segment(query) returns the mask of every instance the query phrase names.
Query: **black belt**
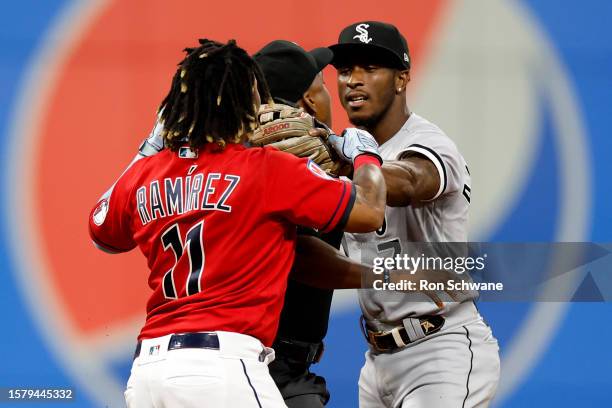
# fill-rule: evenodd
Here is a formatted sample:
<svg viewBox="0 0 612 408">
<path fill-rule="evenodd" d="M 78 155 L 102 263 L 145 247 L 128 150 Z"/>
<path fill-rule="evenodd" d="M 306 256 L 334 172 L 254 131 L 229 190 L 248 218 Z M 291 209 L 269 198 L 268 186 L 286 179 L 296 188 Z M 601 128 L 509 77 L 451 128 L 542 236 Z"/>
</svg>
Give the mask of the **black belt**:
<svg viewBox="0 0 612 408">
<path fill-rule="evenodd" d="M 213 333 L 187 333 L 183 334 L 176 334 L 172 335 L 169 341 L 167 350 L 172 350 L 190 348 L 210 349 L 219 350 L 219 340 L 217 334 Z M 137 358 L 141 352 L 142 342 L 139 341 L 134 354 L 134 358 Z M 152 355 L 155 350 L 149 350 L 148 353 Z"/>
<path fill-rule="evenodd" d="M 277 339 L 273 345 L 277 358 L 295 362 L 307 364 L 318 363 L 322 357 L 324 350 L 324 345 L 322 342 L 316 343 L 312 343 L 286 339 Z"/>
<path fill-rule="evenodd" d="M 405 327 L 403 326 L 398 326 L 391 330 L 387 331 L 379 331 L 373 330 L 362 322 L 361 327 L 368 343 L 378 352 L 392 352 L 402 348 L 418 339 L 411 339 Z M 421 328 L 423 335 L 418 337 L 422 338 L 432 334 L 438 331 L 443 327 L 446 319 L 442 316 L 421 316 L 411 320 L 418 320 L 418 323 Z M 395 339 L 398 334 L 403 345 Z"/>
</svg>

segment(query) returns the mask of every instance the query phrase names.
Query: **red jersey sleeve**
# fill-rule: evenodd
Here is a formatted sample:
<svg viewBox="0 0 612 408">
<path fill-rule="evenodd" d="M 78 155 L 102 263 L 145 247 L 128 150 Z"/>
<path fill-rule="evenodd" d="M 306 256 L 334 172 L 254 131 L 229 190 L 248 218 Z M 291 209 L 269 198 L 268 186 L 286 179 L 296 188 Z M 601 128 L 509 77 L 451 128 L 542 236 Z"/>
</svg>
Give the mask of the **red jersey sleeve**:
<svg viewBox="0 0 612 408">
<path fill-rule="evenodd" d="M 90 236 L 97 247 L 105 252 L 114 253 L 119 253 L 128 251 L 136 247 L 131 227 L 131 218 L 129 202 L 132 189 L 129 186 L 129 172 L 125 172 L 119 179 L 113 187 L 98 202 L 91 212 L 89 219 L 89 230 Z"/>
<path fill-rule="evenodd" d="M 265 173 L 266 207 L 272 213 L 281 216 L 295 224 L 314 228 L 323 232 L 328 232 L 337 227 L 343 227 L 347 220 L 354 203 L 356 192 L 354 186 L 351 182 L 333 178 L 328 175 L 312 161 L 305 158 L 298 158 L 290 154 L 278 151 L 272 148 L 266 148 Z"/>
</svg>

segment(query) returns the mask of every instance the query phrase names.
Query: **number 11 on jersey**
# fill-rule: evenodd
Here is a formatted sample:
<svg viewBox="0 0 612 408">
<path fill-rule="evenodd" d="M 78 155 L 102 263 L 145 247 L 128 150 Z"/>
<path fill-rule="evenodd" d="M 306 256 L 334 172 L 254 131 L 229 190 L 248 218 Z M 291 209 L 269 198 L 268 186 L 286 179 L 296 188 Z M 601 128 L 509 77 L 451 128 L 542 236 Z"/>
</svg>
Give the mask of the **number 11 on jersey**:
<svg viewBox="0 0 612 408">
<path fill-rule="evenodd" d="M 204 269 L 205 257 L 202 236 L 204 219 L 190 228 L 186 234 L 184 244 L 181 236 L 180 229 L 178 224 L 174 224 L 167 229 L 161 236 L 162 243 L 165 250 L 172 250 L 175 256 L 175 265 L 163 276 L 163 290 L 164 296 L 168 299 L 177 299 L 179 293 L 176 286 L 176 280 L 174 274 L 176 266 L 183 255 L 186 251 L 189 259 L 189 272 L 185 281 L 186 297 L 198 293 L 202 290 L 201 285 L 201 277 Z"/>
</svg>

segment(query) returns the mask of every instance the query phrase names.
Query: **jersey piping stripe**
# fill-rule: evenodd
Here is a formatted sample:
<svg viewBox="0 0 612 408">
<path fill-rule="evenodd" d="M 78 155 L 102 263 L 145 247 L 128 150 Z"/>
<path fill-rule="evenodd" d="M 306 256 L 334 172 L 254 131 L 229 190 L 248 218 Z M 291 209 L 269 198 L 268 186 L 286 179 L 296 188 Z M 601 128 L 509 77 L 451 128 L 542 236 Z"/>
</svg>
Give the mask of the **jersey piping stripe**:
<svg viewBox="0 0 612 408">
<path fill-rule="evenodd" d="M 111 254 L 116 254 L 124 252 L 127 252 L 125 251 L 121 251 L 111 250 L 103 246 L 92 240 L 93 245 L 98 249 L 106 253 Z"/>
<path fill-rule="evenodd" d="M 471 346 L 472 346 L 472 342 L 469 335 L 469 331 L 467 327 L 463 326 L 466 332 L 466 336 L 468 340 L 468 348 L 470 352 L 471 357 L 470 358 L 470 367 L 467 378 L 466 383 L 466 395 L 463 402 L 462 408 L 464 408 L 469 395 L 469 381 L 471 374 L 473 366 L 473 352 Z"/>
<path fill-rule="evenodd" d="M 349 200 L 346 206 L 343 214 L 340 220 L 337 224 L 335 228 L 336 230 L 339 229 L 344 229 L 348 220 L 350 214 L 354 205 L 356 198 L 356 186 L 353 184 L 351 184 L 351 191 L 350 195 Z"/>
<path fill-rule="evenodd" d="M 259 408 L 262 408 L 262 406 L 258 397 L 258 395 L 254 387 L 251 382 L 250 378 L 247 372 L 246 367 L 243 360 L 241 358 L 240 361 L 242 365 L 244 373 L 247 379 L 249 385 L 253 391 L 253 392 Z"/>
<path fill-rule="evenodd" d="M 344 199 L 346 195 L 346 189 L 348 182 L 343 182 L 343 187 L 342 191 L 341 196 L 336 207 L 329 220 L 320 230 L 324 232 L 327 232 L 334 227 L 337 222 L 334 223 L 335 220 L 337 215 L 345 200 Z"/>
<path fill-rule="evenodd" d="M 440 186 L 438 191 L 435 196 L 428 200 L 423 201 L 431 201 L 437 198 L 446 190 L 447 184 L 447 175 L 446 168 L 442 159 L 437 152 L 430 148 L 419 144 L 414 144 L 409 146 L 404 152 L 400 153 L 397 157 L 401 157 L 403 153 L 410 151 L 423 155 L 429 159 L 436 167 L 441 178 L 440 182 Z"/>
<path fill-rule="evenodd" d="M 97 237 L 94 236 L 93 231 L 91 231 L 91 237 L 94 244 L 97 247 L 105 252 L 111 253 L 114 254 L 126 252 L 131 250 L 133 248 L 127 249 L 120 249 L 104 243 L 100 241 Z"/>
</svg>

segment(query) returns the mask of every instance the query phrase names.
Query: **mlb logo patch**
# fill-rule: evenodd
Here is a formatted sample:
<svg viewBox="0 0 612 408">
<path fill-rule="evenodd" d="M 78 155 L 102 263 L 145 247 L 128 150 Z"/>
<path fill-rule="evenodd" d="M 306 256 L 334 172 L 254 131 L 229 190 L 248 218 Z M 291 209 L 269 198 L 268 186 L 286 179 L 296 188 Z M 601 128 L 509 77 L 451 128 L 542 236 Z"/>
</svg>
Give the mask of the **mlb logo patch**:
<svg viewBox="0 0 612 408">
<path fill-rule="evenodd" d="M 154 345 L 156 346 L 151 346 L 149 350 L 149 355 L 152 356 L 157 356 L 159 354 L 160 346 L 161 345 Z"/>
<path fill-rule="evenodd" d="M 193 151 L 191 148 L 187 147 L 180 147 L 179 150 L 178 155 L 180 158 L 189 159 L 193 159 L 198 157 L 198 153 L 197 151 Z"/>
</svg>

